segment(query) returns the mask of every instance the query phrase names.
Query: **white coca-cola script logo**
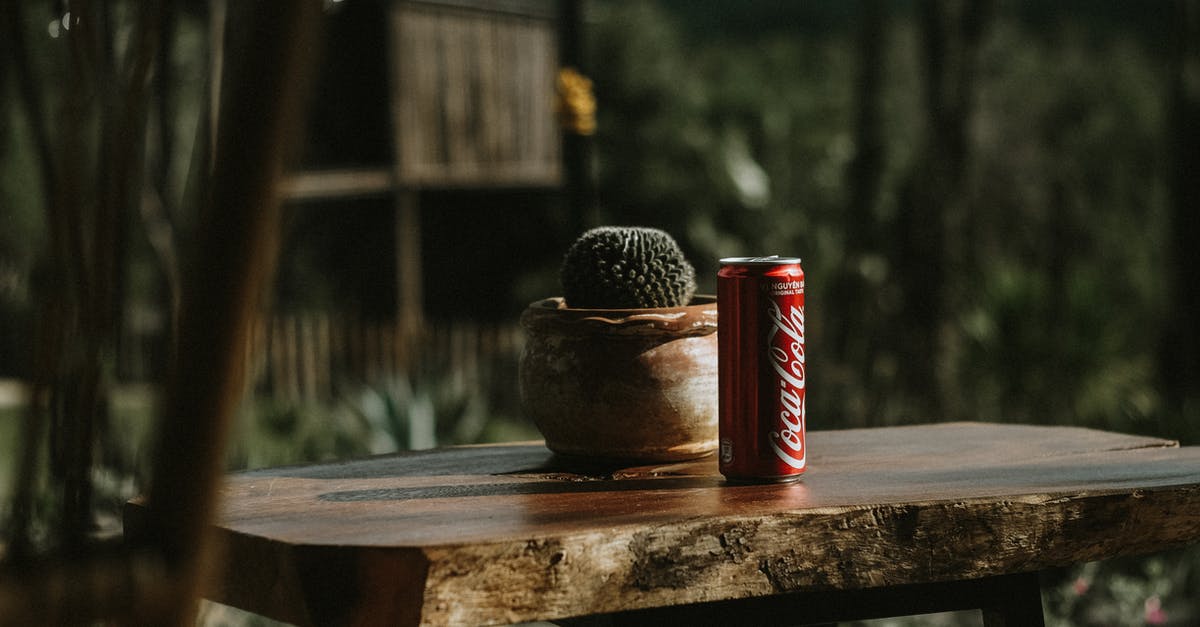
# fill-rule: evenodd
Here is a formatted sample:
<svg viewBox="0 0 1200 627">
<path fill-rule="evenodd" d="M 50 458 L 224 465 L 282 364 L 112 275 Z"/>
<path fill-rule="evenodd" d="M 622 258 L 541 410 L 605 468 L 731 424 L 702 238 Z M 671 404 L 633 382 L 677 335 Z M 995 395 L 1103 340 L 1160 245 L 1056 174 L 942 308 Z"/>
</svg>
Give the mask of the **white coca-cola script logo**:
<svg viewBox="0 0 1200 627">
<path fill-rule="evenodd" d="M 768 299 L 767 306 L 772 325 L 766 339 L 772 367 L 778 376 L 779 392 L 779 420 L 769 435 L 769 442 L 776 455 L 785 463 L 796 469 L 804 469 L 806 464 L 806 450 L 804 444 L 805 401 L 805 362 L 804 315 L 802 307 L 789 306 L 786 314 L 773 299 Z"/>
</svg>

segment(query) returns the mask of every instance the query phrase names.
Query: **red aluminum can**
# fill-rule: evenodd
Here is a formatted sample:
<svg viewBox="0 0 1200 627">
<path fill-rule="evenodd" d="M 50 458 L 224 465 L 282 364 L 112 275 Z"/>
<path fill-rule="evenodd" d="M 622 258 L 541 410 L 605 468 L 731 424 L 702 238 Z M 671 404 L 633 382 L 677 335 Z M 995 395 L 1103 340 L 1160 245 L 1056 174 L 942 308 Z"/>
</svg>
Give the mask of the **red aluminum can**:
<svg viewBox="0 0 1200 627">
<path fill-rule="evenodd" d="M 730 481 L 778 482 L 795 480 L 806 470 L 805 413 L 806 372 L 804 326 L 804 275 L 799 258 L 772 256 L 724 258 L 718 274 L 719 469 Z"/>
</svg>

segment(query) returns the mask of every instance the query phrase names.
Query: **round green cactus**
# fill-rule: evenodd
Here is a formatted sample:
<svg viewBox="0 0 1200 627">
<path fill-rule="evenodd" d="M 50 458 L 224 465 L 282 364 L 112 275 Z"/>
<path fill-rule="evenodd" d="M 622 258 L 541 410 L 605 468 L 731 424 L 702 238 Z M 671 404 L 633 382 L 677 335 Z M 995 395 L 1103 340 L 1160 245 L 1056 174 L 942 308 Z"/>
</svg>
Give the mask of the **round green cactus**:
<svg viewBox="0 0 1200 627">
<path fill-rule="evenodd" d="M 696 288 L 694 270 L 673 238 L 662 230 L 644 227 L 598 227 L 583 233 L 568 250 L 560 271 L 565 301 L 568 307 L 614 309 L 676 307 L 688 304 Z"/>
</svg>

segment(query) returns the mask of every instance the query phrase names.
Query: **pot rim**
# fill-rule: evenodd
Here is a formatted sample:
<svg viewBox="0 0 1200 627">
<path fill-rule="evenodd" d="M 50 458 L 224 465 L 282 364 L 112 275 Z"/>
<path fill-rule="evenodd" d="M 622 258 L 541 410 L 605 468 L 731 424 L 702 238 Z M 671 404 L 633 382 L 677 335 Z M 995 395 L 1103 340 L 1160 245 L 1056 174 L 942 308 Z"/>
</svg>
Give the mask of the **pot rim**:
<svg viewBox="0 0 1200 627">
<path fill-rule="evenodd" d="M 716 297 L 712 295 L 695 295 L 688 305 L 676 307 L 615 309 L 573 308 L 566 306 L 563 297 L 552 297 L 533 302 L 524 311 L 520 320 L 522 327 L 531 330 L 576 328 L 619 335 L 633 335 L 663 333 L 684 336 L 701 336 L 717 332 L 717 310 Z"/>
</svg>

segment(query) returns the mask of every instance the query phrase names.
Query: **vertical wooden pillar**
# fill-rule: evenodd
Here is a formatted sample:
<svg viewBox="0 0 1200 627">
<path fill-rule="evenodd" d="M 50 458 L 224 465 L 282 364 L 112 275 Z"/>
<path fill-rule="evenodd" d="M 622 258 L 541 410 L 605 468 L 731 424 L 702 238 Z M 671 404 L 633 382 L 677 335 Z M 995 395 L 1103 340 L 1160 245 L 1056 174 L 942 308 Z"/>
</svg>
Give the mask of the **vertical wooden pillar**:
<svg viewBox="0 0 1200 627">
<path fill-rule="evenodd" d="M 398 331 L 394 347 L 389 347 L 399 353 L 395 357 L 396 365 L 403 371 L 413 362 L 416 341 L 423 326 L 423 295 L 420 210 L 419 193 L 416 189 L 402 189 L 396 193 L 395 224 L 395 255 L 397 292 L 396 297 L 396 316 Z"/>
<path fill-rule="evenodd" d="M 225 82 L 214 163 L 198 236 L 199 254 L 184 287 L 177 346 L 161 412 L 143 540 L 159 551 L 180 586 L 167 614 L 147 623 L 166 625 L 193 624 L 196 593 L 213 559 L 214 544 L 208 530 L 214 515 L 226 443 L 245 386 L 246 348 L 274 269 L 282 207 L 276 186 L 302 126 L 307 80 L 319 33 L 320 3 L 304 1 L 283 12 L 267 6 L 239 6 L 237 47 L 231 47 L 229 80 Z"/>
</svg>

